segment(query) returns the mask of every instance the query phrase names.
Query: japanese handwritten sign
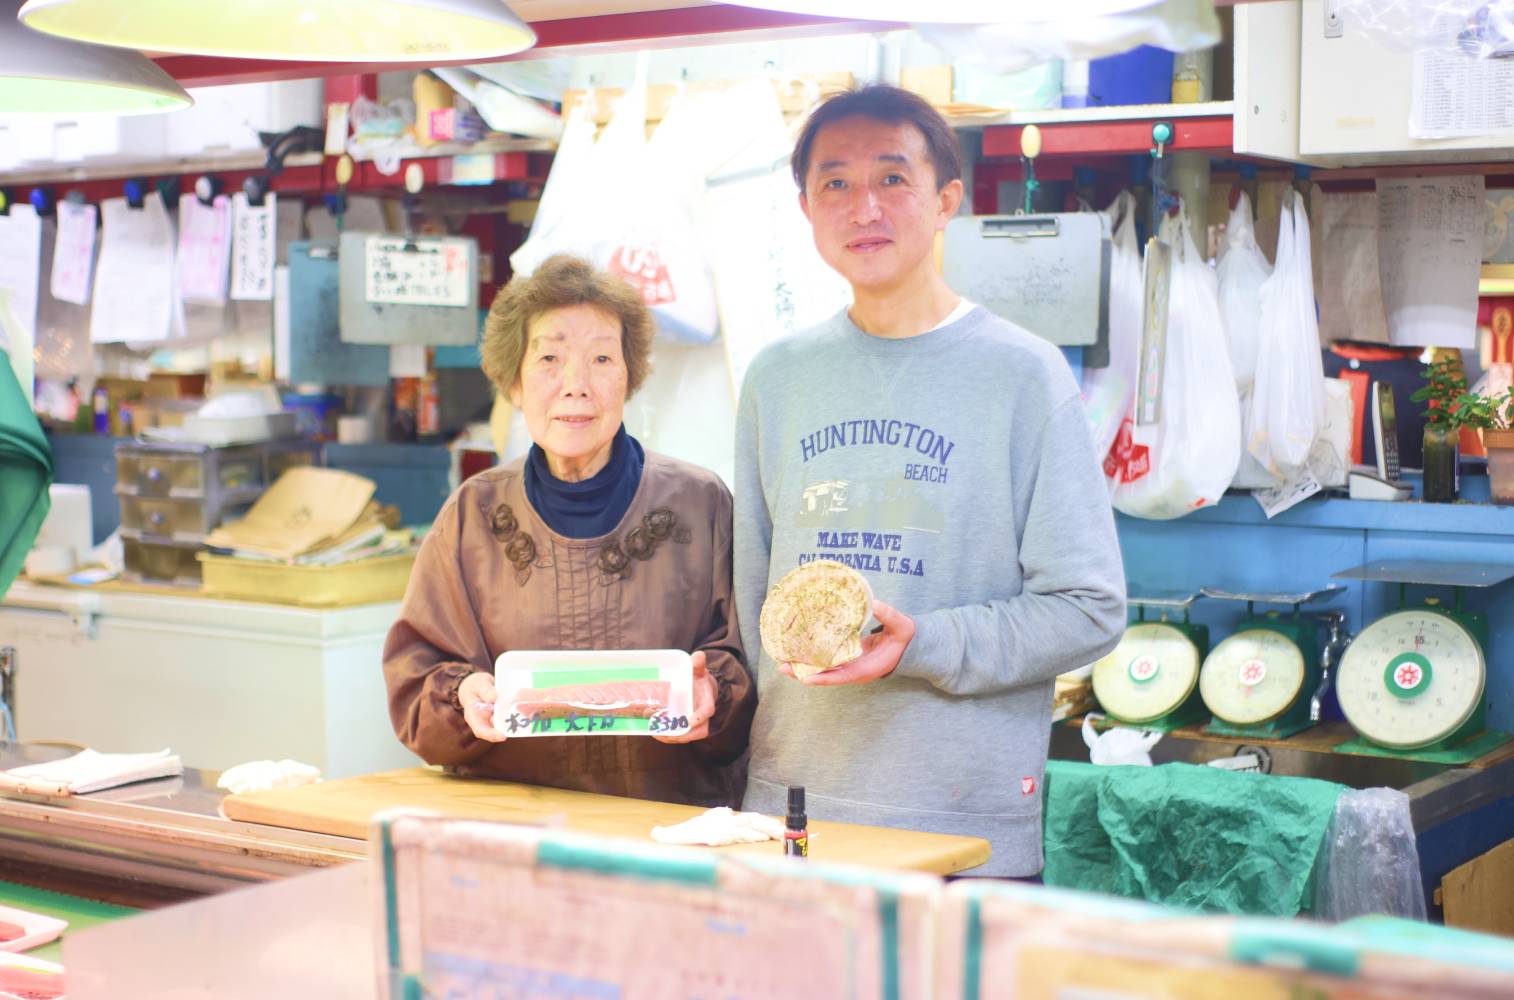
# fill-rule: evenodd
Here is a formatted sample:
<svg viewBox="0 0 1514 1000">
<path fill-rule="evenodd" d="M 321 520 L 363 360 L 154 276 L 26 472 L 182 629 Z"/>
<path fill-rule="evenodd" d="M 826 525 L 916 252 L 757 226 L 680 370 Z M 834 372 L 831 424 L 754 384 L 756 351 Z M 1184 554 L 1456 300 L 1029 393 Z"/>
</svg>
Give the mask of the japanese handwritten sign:
<svg viewBox="0 0 1514 1000">
<path fill-rule="evenodd" d="M 276 195 L 268 192 L 261 207 L 249 204 L 244 193 L 238 192 L 232 198 L 232 299 L 271 301 L 273 292 L 273 275 L 276 256 Z"/>
<path fill-rule="evenodd" d="M 231 238 L 231 200 L 225 195 L 217 196 L 210 205 L 205 205 L 192 193 L 180 197 L 177 259 L 180 296 L 186 301 L 220 303 L 226 300 Z"/>
<path fill-rule="evenodd" d="M 366 240 L 364 269 L 366 278 L 365 299 L 371 303 L 466 307 L 469 302 L 469 284 L 472 279 L 467 243 L 463 241 L 418 239 L 409 241 L 401 237 L 373 236 Z"/>
<path fill-rule="evenodd" d="M 57 206 L 57 232 L 51 277 L 51 289 L 53 296 L 61 301 L 82 305 L 89 303 L 96 240 L 97 210 L 95 205 L 62 201 Z"/>
</svg>

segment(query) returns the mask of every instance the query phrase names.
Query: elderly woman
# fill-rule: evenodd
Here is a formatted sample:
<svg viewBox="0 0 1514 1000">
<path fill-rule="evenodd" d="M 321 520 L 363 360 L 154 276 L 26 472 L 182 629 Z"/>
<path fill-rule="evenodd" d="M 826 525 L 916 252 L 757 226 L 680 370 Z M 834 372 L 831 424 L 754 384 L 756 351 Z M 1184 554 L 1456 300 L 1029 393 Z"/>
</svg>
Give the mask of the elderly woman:
<svg viewBox="0 0 1514 1000">
<path fill-rule="evenodd" d="M 743 661 L 731 584 L 732 500 L 727 488 L 710 472 L 645 450 L 622 426 L 623 407 L 649 373 L 652 318 L 632 287 L 575 257 L 551 257 L 529 278 L 516 278 L 496 297 L 487 319 L 481 352 L 484 372 L 523 414 L 535 446 L 524 459 L 468 479 L 444 504 L 421 548 L 400 615 L 387 637 L 384 666 L 393 725 L 400 739 L 423 759 L 469 773 L 557 787 L 700 805 L 739 804 L 743 782 L 734 763 L 745 747 L 756 695 Z M 692 652 L 696 706 L 687 736 L 550 736 L 509 739 L 492 725 L 494 659 L 505 650 L 669 649 Z"/>
</svg>

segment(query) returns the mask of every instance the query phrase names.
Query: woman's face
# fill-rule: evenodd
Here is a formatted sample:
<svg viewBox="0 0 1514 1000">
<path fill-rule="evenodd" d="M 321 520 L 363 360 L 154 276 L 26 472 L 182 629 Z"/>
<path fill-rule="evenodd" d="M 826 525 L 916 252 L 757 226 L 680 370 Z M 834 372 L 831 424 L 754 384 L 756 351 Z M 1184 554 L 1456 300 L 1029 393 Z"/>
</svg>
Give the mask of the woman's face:
<svg viewBox="0 0 1514 1000">
<path fill-rule="evenodd" d="M 532 440 L 545 451 L 550 469 L 560 480 L 575 481 L 593 476 L 609 461 L 612 442 L 622 423 L 629 374 L 623 357 L 621 325 L 615 316 L 593 305 L 576 305 L 551 310 L 534 317 L 527 326 L 527 345 L 518 378 L 509 395 L 513 404 L 523 412 Z"/>
</svg>

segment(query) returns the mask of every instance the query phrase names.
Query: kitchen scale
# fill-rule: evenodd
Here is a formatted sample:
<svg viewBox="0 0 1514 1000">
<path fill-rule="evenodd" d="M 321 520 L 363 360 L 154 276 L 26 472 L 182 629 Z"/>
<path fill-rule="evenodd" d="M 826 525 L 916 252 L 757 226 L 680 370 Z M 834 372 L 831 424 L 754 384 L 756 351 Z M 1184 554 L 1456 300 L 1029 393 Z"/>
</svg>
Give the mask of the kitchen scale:
<svg viewBox="0 0 1514 1000">
<path fill-rule="evenodd" d="M 1399 607 L 1364 627 L 1342 656 L 1336 687 L 1341 709 L 1360 738 L 1334 748 L 1338 751 L 1413 757 L 1435 754 L 1455 755 L 1460 763 L 1476 758 L 1510 739 L 1507 734 L 1485 732 L 1487 616 L 1462 609 L 1463 590 L 1492 587 L 1514 577 L 1514 566 L 1407 560 L 1371 563 L 1335 574 L 1335 578 L 1399 584 Z M 1418 605 L 1408 603 L 1408 586 L 1452 587 L 1455 603 L 1448 609 L 1433 597 Z"/>
<path fill-rule="evenodd" d="M 1260 739 L 1283 739 L 1310 727 L 1318 717 L 1318 704 L 1328 683 L 1328 660 L 1323 656 L 1319 625 L 1322 619 L 1331 626 L 1332 652 L 1338 650 L 1344 615 L 1339 611 L 1309 616 L 1300 612 L 1303 606 L 1344 591 L 1344 586 L 1336 585 L 1305 593 L 1235 593 L 1205 587 L 1202 594 L 1213 599 L 1246 602 L 1247 614 L 1234 633 L 1216 645 L 1204 660 L 1199 679 L 1200 696 L 1213 718 L 1203 731 L 1219 735 Z M 1257 615 L 1256 604 L 1292 605 L 1292 615 L 1273 610 Z"/>
<path fill-rule="evenodd" d="M 1115 650 L 1095 663 L 1091 676 L 1095 696 L 1111 722 L 1166 733 L 1204 718 L 1205 710 L 1198 691 L 1200 664 L 1209 646 L 1208 626 L 1190 622 L 1190 608 L 1201 593 L 1189 593 L 1127 598 L 1128 603 L 1137 607 L 1137 620 L 1129 625 Z M 1159 610 L 1159 621 L 1146 621 L 1147 608 Z M 1181 621 L 1169 620 L 1174 612 L 1181 612 Z"/>
</svg>

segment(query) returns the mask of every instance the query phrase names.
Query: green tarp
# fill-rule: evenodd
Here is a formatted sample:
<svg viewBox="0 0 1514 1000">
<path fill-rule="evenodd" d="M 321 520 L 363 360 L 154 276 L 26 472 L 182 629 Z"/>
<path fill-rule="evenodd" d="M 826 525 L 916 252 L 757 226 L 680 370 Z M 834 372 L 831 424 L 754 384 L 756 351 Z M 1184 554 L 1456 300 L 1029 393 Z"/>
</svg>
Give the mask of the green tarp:
<svg viewBox="0 0 1514 1000">
<path fill-rule="evenodd" d="M 53 471 L 50 449 L 26 395 L 22 392 L 6 353 L 0 349 L 0 599 L 18 574 L 50 507 L 49 492 Z"/>
<path fill-rule="evenodd" d="M 1318 780 L 1236 772 L 1207 767 L 1173 763 L 1156 767 L 1106 766 L 1050 760 L 1046 771 L 1044 822 L 1045 884 L 1114 894 L 1211 912 L 1290 916 L 1308 908 L 1312 898 L 1312 877 L 1322 842 L 1343 786 Z"/>
</svg>

